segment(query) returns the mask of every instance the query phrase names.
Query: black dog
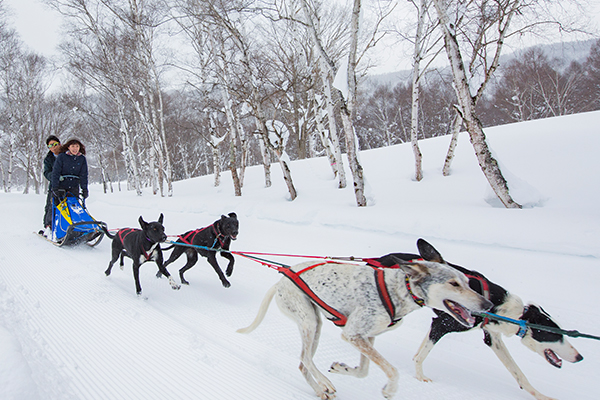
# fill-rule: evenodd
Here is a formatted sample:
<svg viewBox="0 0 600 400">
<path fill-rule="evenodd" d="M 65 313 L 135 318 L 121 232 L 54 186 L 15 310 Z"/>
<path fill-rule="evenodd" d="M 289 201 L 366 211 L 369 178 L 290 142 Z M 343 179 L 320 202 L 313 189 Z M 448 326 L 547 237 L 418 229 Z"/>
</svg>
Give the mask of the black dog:
<svg viewBox="0 0 600 400">
<path fill-rule="evenodd" d="M 113 239 L 112 244 L 112 258 L 109 264 L 108 268 L 105 272 L 106 276 L 110 275 L 112 267 L 119 257 L 121 269 L 123 269 L 125 255 L 133 260 L 133 270 L 137 295 L 140 296 L 142 291 L 139 279 L 139 269 L 141 265 L 147 261 L 155 261 L 160 271 L 167 276 L 173 289 L 178 289 L 181 287 L 175 283 L 163 265 L 163 255 L 159 244 L 168 238 L 164 233 L 163 218 L 162 212 L 158 221 L 146 223 L 140 215 L 139 222 L 142 229 L 127 228 L 121 229 L 114 235 L 110 234 L 107 229 L 103 227 L 104 231 L 109 238 Z"/>
<path fill-rule="evenodd" d="M 496 355 L 522 388 L 540 400 L 549 399 L 539 392 L 532 386 L 509 353 L 507 348 L 502 340 L 502 335 L 510 336 L 517 335 L 522 338 L 522 342 L 526 347 L 544 357 L 552 365 L 560 369 L 562 362 L 561 357 L 570 362 L 577 362 L 584 359 L 579 353 L 566 339 L 564 335 L 531 328 L 521 329 L 517 325 L 506 322 L 499 322 L 478 317 L 473 327 L 469 328 L 456 322 L 454 318 L 442 311 L 433 309 L 437 316 L 433 318 L 430 329 L 414 358 L 417 379 L 424 381 L 430 381 L 423 373 L 423 362 L 436 343 L 445 335 L 452 332 L 464 332 L 478 327 L 484 331 L 484 343 L 492 349 Z M 448 263 L 452 267 L 463 273 L 469 280 L 470 288 L 492 302 L 493 306 L 489 312 L 518 320 L 558 329 L 558 326 L 546 312 L 541 307 L 531 304 L 524 305 L 519 297 L 510 293 L 500 286 L 490 281 L 480 273 L 457 265 Z M 393 256 L 408 261 L 422 257 L 412 254 L 396 253 L 381 257 L 378 261 L 383 264 L 389 266 L 394 264 Z"/>
<path fill-rule="evenodd" d="M 159 270 L 156 277 L 161 277 L 162 273 L 167 276 L 166 267 L 171 263 L 175 261 L 184 253 L 187 255 L 187 263 L 179 270 L 179 274 L 182 284 L 189 285 L 189 282 L 184 279 L 184 273 L 195 265 L 198 259 L 198 253 L 202 256 L 207 258 L 208 261 L 218 275 L 224 287 L 230 287 L 230 283 L 226 278 L 218 264 L 216 257 L 216 250 L 225 250 L 224 252 L 220 252 L 221 256 L 229 260 L 226 272 L 227 277 L 232 275 L 234 264 L 234 258 L 232 254 L 228 252 L 232 240 L 236 240 L 238 234 L 239 224 L 236 214 L 232 212 L 226 216 L 222 215 L 220 219 L 207 227 L 187 232 L 179 237 L 176 243 L 182 243 L 173 245 L 164 249 L 165 250 L 175 247 L 169 258 L 164 264 L 164 270 Z"/>
</svg>

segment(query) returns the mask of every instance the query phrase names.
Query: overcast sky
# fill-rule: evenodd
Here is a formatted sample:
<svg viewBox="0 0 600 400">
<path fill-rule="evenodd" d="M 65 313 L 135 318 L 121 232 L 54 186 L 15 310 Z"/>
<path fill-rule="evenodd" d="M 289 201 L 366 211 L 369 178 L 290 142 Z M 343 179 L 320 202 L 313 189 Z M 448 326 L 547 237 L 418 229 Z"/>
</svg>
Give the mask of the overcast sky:
<svg viewBox="0 0 600 400">
<path fill-rule="evenodd" d="M 9 7 L 15 16 L 10 21 L 20 34 L 22 40 L 31 48 L 35 51 L 44 55 L 48 56 L 55 53 L 59 38 L 59 18 L 57 13 L 46 6 L 38 0 L 4 0 L 4 3 Z"/>
<path fill-rule="evenodd" d="M 4 2 L 12 11 L 14 16 L 11 20 L 12 24 L 19 32 L 23 41 L 33 50 L 46 56 L 51 56 L 56 54 L 56 47 L 59 42 L 60 16 L 56 12 L 45 5 L 39 0 L 4 0 Z M 382 53 L 380 57 L 380 62 L 384 65 L 371 71 L 371 73 L 382 73 L 395 71 L 406 68 L 410 68 L 410 65 L 398 65 L 402 63 L 397 57 L 392 57 L 399 52 L 392 51 L 388 48 L 382 48 Z M 591 6 L 588 13 L 600 26 L 600 0 L 588 0 Z M 407 59 L 406 55 L 397 55 L 403 59 Z"/>
</svg>

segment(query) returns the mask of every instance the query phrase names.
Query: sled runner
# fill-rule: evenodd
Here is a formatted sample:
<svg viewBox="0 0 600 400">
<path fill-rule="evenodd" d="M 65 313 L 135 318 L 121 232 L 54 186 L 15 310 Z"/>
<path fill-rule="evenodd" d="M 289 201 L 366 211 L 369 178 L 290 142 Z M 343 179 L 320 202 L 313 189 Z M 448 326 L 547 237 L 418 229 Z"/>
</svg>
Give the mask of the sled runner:
<svg viewBox="0 0 600 400">
<path fill-rule="evenodd" d="M 66 246 L 72 246 L 84 243 L 92 247 L 100 243 L 104 235 L 102 227 L 107 228 L 104 222 L 95 220 L 88 212 L 83 201 L 74 195 L 68 193 L 57 205 L 53 205 L 52 237 L 48 238 L 39 233 L 38 234 L 59 247 Z"/>
</svg>

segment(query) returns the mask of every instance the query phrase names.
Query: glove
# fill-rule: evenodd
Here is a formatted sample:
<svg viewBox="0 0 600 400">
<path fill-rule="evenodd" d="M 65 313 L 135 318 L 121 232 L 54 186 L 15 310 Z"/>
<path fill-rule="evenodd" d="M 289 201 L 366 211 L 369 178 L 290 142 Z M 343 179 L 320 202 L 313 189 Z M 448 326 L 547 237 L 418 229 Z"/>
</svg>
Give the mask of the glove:
<svg viewBox="0 0 600 400">
<path fill-rule="evenodd" d="M 82 192 L 82 196 L 85 200 L 89 195 L 88 189 L 83 189 Z"/>
</svg>

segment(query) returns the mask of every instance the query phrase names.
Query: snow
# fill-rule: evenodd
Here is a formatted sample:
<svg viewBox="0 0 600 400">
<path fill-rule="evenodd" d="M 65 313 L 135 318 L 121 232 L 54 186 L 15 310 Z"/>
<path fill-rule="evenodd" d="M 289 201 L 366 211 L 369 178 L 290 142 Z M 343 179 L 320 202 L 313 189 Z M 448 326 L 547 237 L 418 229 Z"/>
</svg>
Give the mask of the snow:
<svg viewBox="0 0 600 400">
<path fill-rule="evenodd" d="M 212 175 L 175 183 L 173 198 L 123 192 L 103 194 L 99 185 L 92 186 L 87 204 L 92 215 L 108 223 L 109 228 L 136 227 L 140 214 L 149 222 L 164 213 L 166 230 L 171 236 L 211 224 L 223 214 L 235 211 L 240 219 L 240 235 L 232 250 L 307 255 L 371 257 L 394 252 L 416 252 L 416 239 L 423 237 L 437 248 L 447 260 L 481 272 L 527 302 L 539 303 L 565 328 L 599 336 L 600 224 L 600 171 L 594 151 L 600 148 L 600 111 L 486 129 L 490 145 L 506 170 L 520 182 L 509 184 L 530 207 L 520 210 L 506 210 L 489 199 L 487 186 L 467 136 L 461 133 L 450 177 L 440 175 L 450 137 L 422 140 L 424 180 L 413 181 L 413 155 L 409 144 L 361 152 L 369 193 L 369 207 L 356 208 L 352 188 L 339 190 L 325 158 L 291 162 L 291 171 L 299 197 L 291 202 L 279 168 L 272 168 L 273 186 L 265 189 L 261 167 L 248 168 L 242 197 L 235 197 L 230 177 L 223 176 L 221 187 L 214 188 Z M 73 399 L 317 399 L 298 370 L 300 341 L 296 326 L 273 305 L 257 330 L 244 336 L 235 331 L 253 321 L 265 291 L 282 277 L 274 270 L 238 256 L 230 288 L 224 289 L 204 258 L 185 275 L 191 284 L 173 292 L 166 279 L 155 279 L 156 267 L 152 262 L 141 267 L 141 283 L 146 300 L 136 298 L 130 259 L 122 271 L 115 267 L 110 278 L 104 275 L 110 256 L 110 240 L 106 238 L 96 248 L 57 248 L 31 234 L 41 226 L 45 195 L 0 194 L 4 212 L 0 257 L 0 400 Z M 531 400 L 483 342 L 480 330 L 443 337 L 424 363 L 424 371 L 433 383 L 416 381 L 412 358 L 426 333 L 433 313 L 428 308 L 411 313 L 399 328 L 376 338 L 375 347 L 399 370 L 399 399 Z M 564 363 L 560 371 L 520 344 L 516 336 L 504 339 L 513 357 L 536 389 L 558 399 L 595 400 L 600 389 L 600 342 L 591 339 L 569 338 L 585 359 L 577 364 Z M 372 365 L 365 380 L 326 373 L 332 361 L 358 364 L 358 353 L 340 338 L 340 329 L 326 321 L 314 361 L 336 386 L 339 400 L 379 399 L 387 379 L 378 367 Z M 305 261 L 301 258 L 264 256 L 269 259 L 289 264 Z M 174 274 L 185 262 L 181 258 L 168 268 Z"/>
<path fill-rule="evenodd" d="M 343 98 L 347 100 L 349 96 L 348 75 L 348 69 L 349 59 L 346 55 L 341 61 L 340 65 L 334 78 L 333 87 L 341 91 Z"/>
</svg>

